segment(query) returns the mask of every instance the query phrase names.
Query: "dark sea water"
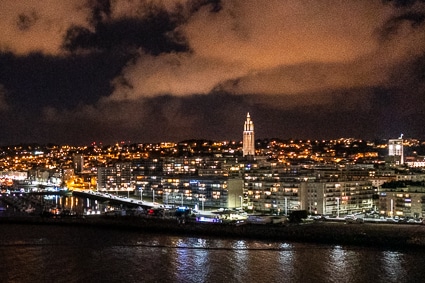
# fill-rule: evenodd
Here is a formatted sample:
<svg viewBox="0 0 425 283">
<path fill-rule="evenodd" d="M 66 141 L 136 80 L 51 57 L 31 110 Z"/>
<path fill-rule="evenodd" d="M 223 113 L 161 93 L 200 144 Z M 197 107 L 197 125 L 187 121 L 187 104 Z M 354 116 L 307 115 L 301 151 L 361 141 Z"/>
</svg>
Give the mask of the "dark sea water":
<svg viewBox="0 0 425 283">
<path fill-rule="evenodd" d="M 0 274 L 1 282 L 363 282 L 425 282 L 425 254 L 421 251 L 403 251 L 368 248 L 278 242 L 173 236 L 85 227 L 21 225 L 4 224 L 0 226 Z"/>
</svg>

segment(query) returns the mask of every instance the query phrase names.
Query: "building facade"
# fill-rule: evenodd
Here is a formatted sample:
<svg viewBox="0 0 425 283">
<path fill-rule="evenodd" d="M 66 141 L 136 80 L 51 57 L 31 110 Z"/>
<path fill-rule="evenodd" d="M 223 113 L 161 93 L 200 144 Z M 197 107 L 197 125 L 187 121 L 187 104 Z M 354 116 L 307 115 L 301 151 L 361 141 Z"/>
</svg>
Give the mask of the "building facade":
<svg viewBox="0 0 425 283">
<path fill-rule="evenodd" d="M 301 186 L 300 195 L 300 205 L 303 209 L 307 210 L 309 214 L 341 215 L 364 212 L 374 210 L 373 196 L 374 192 L 372 185 L 370 181 L 317 181 L 315 182 L 303 182 Z"/>
<path fill-rule="evenodd" d="M 247 116 L 244 124 L 243 137 L 243 156 L 250 156 L 248 155 L 254 156 L 255 154 L 255 145 L 254 126 L 253 121 L 252 121 L 249 113 L 247 113 Z"/>
<path fill-rule="evenodd" d="M 164 204 L 168 204 L 178 206 L 186 206 L 197 207 L 200 209 L 204 209 L 205 207 L 214 208 L 219 208 L 236 207 L 242 205 L 239 198 L 242 194 L 242 188 L 243 184 L 241 179 L 230 179 L 226 177 L 177 176 L 163 176 L 161 183 L 161 191 L 158 191 Z"/>
<path fill-rule="evenodd" d="M 403 143 L 403 135 L 402 135 L 397 139 L 390 139 L 388 143 L 388 155 L 392 160 L 395 164 L 400 165 L 404 164 L 404 160 Z"/>
<path fill-rule="evenodd" d="M 117 163 L 112 166 L 100 167 L 98 169 L 97 190 L 102 191 L 124 191 L 131 190 L 133 182 L 132 181 L 132 169 L 130 163 Z"/>
<path fill-rule="evenodd" d="M 293 175 L 293 170 L 285 165 L 283 166 L 273 166 L 275 165 L 264 166 L 257 163 L 246 163 L 245 166 L 243 175 L 244 183 L 244 207 L 249 211 L 254 212 L 289 215 L 292 211 L 302 209 L 300 201 L 300 193 L 301 181 L 299 177 Z"/>
<path fill-rule="evenodd" d="M 77 154 L 73 156 L 73 168 L 75 173 L 81 173 L 83 171 L 84 167 L 84 158 L 82 154 Z"/>
<path fill-rule="evenodd" d="M 387 188 L 381 188 L 379 194 L 379 204 L 380 214 L 389 217 L 407 217 L 416 218 L 425 216 L 425 186 L 403 186 L 405 187 Z"/>
</svg>

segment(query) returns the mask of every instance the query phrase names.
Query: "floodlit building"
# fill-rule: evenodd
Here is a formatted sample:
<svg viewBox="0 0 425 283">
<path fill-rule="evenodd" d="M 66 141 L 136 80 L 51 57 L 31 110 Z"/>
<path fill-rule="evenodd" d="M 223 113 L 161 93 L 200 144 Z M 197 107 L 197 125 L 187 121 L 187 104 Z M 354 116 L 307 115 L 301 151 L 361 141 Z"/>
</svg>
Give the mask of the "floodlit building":
<svg viewBox="0 0 425 283">
<path fill-rule="evenodd" d="M 390 139 L 388 143 L 388 154 L 389 156 L 395 164 L 400 165 L 404 164 L 403 142 L 403 135 L 402 135 L 397 139 Z"/>
<path fill-rule="evenodd" d="M 425 156 L 412 156 L 410 157 L 406 157 L 405 159 L 405 163 L 408 167 L 417 168 L 424 168 L 425 166 Z"/>
<path fill-rule="evenodd" d="M 244 124 L 243 137 L 243 156 L 247 156 L 249 155 L 254 156 L 255 154 L 255 144 L 254 129 L 254 125 L 249 113 L 247 113 L 247 115 L 246 120 Z"/>
</svg>

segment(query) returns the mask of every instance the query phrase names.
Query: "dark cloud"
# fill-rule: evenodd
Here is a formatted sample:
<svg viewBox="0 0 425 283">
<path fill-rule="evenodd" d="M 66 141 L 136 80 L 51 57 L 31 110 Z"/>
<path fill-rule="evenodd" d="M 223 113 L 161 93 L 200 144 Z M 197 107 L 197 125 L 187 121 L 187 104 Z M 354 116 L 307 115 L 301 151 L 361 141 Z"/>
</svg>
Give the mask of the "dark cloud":
<svg viewBox="0 0 425 283">
<path fill-rule="evenodd" d="M 9 106 L 7 100 L 7 91 L 4 86 L 0 84 L 0 113 L 3 115 L 5 115 L 4 111 L 5 113 L 8 110 Z"/>
<path fill-rule="evenodd" d="M 133 102 L 106 102 L 91 106 L 82 106 L 77 110 L 57 110 L 53 108 L 45 108 L 41 116 L 31 116 L 34 121 L 30 123 L 15 112 L 8 115 L 1 122 L 22 125 L 18 128 L 13 128 L 3 124 L 2 129 L 9 133 L 8 142 L 26 142 L 87 144 L 94 141 L 110 144 L 121 140 L 139 142 L 177 141 L 194 138 L 225 140 L 241 140 L 243 124 L 246 112 L 250 112 L 255 124 L 257 138 L 265 138 L 276 137 L 283 138 L 324 139 L 344 137 L 353 137 L 366 139 L 395 137 L 401 133 L 419 138 L 425 138 L 423 128 L 425 121 L 424 100 L 415 100 L 416 107 L 411 100 L 406 100 L 406 93 L 383 89 L 352 89 L 341 93 L 337 92 L 322 96 L 326 103 L 318 104 L 304 103 L 309 101 L 309 95 L 297 96 L 300 101 L 294 102 L 294 96 L 278 96 L 273 99 L 276 106 L 272 106 L 269 100 L 259 95 L 244 95 L 234 96 L 223 93 L 217 93 L 206 95 L 197 95 L 185 97 L 161 96 Z"/>
<path fill-rule="evenodd" d="M 156 55 L 160 53 L 173 51 L 178 52 L 187 51 L 188 47 L 184 40 L 177 35 L 173 34 L 173 30 L 177 27 L 178 21 L 171 16 L 167 11 L 158 9 L 151 12 L 144 17 L 139 19 L 135 18 L 126 18 L 115 20 L 107 20 L 97 22 L 93 31 L 87 28 L 76 26 L 68 30 L 65 39 L 64 48 L 70 51 L 74 51 L 82 49 L 95 50 L 120 50 L 127 52 L 141 48 L 148 53 Z"/>
<path fill-rule="evenodd" d="M 423 98 L 419 107 L 412 107 L 411 101 L 405 99 L 406 94 L 386 89 L 354 89 L 322 95 L 327 103 L 317 104 L 307 104 L 303 101 L 293 102 L 293 96 L 275 97 L 273 102 L 280 105 L 272 106 L 270 101 L 259 95 L 248 95 L 232 96 L 225 93 L 217 93 L 206 95 L 196 95 L 187 97 L 161 96 L 133 102 L 107 102 L 92 106 L 83 107 L 76 113 L 72 111 L 53 111 L 44 114 L 40 122 L 44 125 L 41 131 L 31 128 L 25 133 L 29 141 L 40 140 L 47 142 L 52 140 L 51 134 L 45 138 L 35 134 L 56 132 L 53 142 L 61 142 L 65 141 L 84 144 L 94 141 L 106 143 L 113 143 L 120 140 L 142 142 L 177 141 L 192 138 L 226 140 L 241 140 L 243 122 L 247 112 L 250 112 L 255 124 L 257 138 L 278 137 L 282 138 L 323 139 L 345 137 L 352 137 L 368 139 L 393 137 L 403 133 L 407 136 L 423 137 L 421 128 L 425 120 Z M 303 97 L 308 101 L 308 94 Z M 57 131 L 62 127 L 67 130 Z"/>
<path fill-rule="evenodd" d="M 58 57 L 47 56 L 40 54 L 33 54 L 23 57 L 16 57 L 9 53 L 7 54 L 0 54 L 0 66 L 7 66 L 7 68 L 0 68 L 0 81 L 6 89 L 13 90 L 10 100 L 13 105 L 24 105 L 31 108 L 33 112 L 39 111 L 47 105 L 60 109 L 74 109 L 81 104 L 90 104 L 95 103 L 102 97 L 108 95 L 111 91 L 110 81 L 119 74 L 123 65 L 130 59 L 128 54 L 115 54 L 94 53 L 84 56 Z"/>
<path fill-rule="evenodd" d="M 87 144 L 93 141 L 112 143 L 122 140 L 138 142 L 175 141 L 194 138 L 240 140 L 246 112 L 250 112 L 255 124 L 257 137 L 302 138 L 319 139 L 346 137 L 370 138 L 399 136 L 402 131 L 407 137 L 425 138 L 425 28 L 425 1 L 335 1 L 263 1 L 260 6 L 256 0 L 190 0 L 134 1 L 80 0 L 60 2 L 43 0 L 27 3 L 5 0 L 0 3 L 0 109 L 1 144 L 26 142 Z"/>
<path fill-rule="evenodd" d="M 417 3 L 421 3 L 419 2 L 425 3 L 425 1 L 423 0 L 384 0 L 381 2 L 388 4 L 394 5 L 394 6 L 399 8 L 402 7 L 411 7 Z"/>
<path fill-rule="evenodd" d="M 36 22 L 38 19 L 36 12 L 32 12 L 28 14 L 23 13 L 18 15 L 18 17 L 17 24 L 19 29 L 23 31 L 27 30 L 33 26 Z"/>
<path fill-rule="evenodd" d="M 401 27 L 402 29 L 403 24 L 407 23 L 410 27 L 415 28 L 423 28 L 425 17 L 425 13 L 421 12 L 408 12 L 396 17 L 390 19 L 384 26 L 382 30 L 383 37 L 386 38 L 390 38 L 400 32 Z"/>
<path fill-rule="evenodd" d="M 100 22 L 102 22 L 105 18 L 109 18 L 111 14 L 111 1 L 109 0 L 93 0 L 88 3 L 88 4 L 92 11 L 92 21 L 93 25 L 95 25 Z"/>
</svg>

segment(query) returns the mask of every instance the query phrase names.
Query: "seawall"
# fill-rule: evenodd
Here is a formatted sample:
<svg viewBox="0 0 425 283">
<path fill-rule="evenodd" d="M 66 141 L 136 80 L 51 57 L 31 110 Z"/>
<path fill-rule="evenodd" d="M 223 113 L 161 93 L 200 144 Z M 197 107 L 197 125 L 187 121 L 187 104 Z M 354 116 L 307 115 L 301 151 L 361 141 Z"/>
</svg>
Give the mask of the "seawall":
<svg viewBox="0 0 425 283">
<path fill-rule="evenodd" d="M 391 224 L 353 224 L 318 222 L 305 224 L 263 225 L 247 224 L 238 226 L 228 224 L 187 222 L 183 224 L 174 219 L 148 218 L 127 216 L 121 217 L 92 216 L 84 218 L 46 218 L 34 216 L 30 217 L 0 217 L 0 225 L 15 224 L 48 225 L 74 225 L 92 227 L 104 229 L 120 229 L 148 233 L 166 233 L 174 235 L 197 236 L 264 240 L 269 241 L 281 241 L 304 242 L 326 244 L 368 246 L 401 249 L 412 248 L 418 248 L 425 249 L 425 225 Z"/>
</svg>

